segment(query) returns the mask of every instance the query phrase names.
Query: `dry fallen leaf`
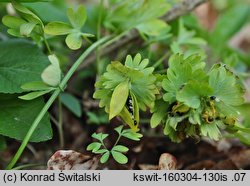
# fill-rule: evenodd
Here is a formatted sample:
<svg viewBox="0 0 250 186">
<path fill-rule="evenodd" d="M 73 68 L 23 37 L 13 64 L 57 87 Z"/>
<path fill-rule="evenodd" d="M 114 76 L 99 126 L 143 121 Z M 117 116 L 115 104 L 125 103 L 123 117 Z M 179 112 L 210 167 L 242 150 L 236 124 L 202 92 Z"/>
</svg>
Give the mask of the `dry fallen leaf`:
<svg viewBox="0 0 250 186">
<path fill-rule="evenodd" d="M 56 152 L 55 152 L 49 160 L 47 164 L 47 169 L 50 170 L 95 170 L 98 166 L 98 162 L 99 162 L 98 158 L 89 156 L 90 155 L 85 155 L 81 153 L 71 150 L 60 150 Z"/>
</svg>

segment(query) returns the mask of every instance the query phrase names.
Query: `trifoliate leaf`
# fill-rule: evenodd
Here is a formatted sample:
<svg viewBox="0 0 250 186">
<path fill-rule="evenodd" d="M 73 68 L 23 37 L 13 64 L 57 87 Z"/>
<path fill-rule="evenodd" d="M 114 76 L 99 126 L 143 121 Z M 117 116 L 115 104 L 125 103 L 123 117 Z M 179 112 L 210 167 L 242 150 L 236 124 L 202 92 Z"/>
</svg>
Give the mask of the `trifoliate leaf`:
<svg viewBox="0 0 250 186">
<path fill-rule="evenodd" d="M 73 27 L 80 29 L 84 24 L 86 20 L 87 16 L 85 7 L 83 5 L 79 6 L 75 12 L 73 8 L 69 8 L 67 12 L 68 17 Z"/>
</svg>

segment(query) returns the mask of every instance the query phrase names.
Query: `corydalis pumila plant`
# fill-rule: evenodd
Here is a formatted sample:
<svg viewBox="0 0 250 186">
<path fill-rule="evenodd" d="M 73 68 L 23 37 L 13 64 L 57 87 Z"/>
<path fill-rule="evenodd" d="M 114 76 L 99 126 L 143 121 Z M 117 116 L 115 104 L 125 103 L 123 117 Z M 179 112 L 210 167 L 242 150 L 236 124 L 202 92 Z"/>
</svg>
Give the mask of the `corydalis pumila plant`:
<svg viewBox="0 0 250 186">
<path fill-rule="evenodd" d="M 133 60 L 131 56 L 127 56 L 124 66 L 119 62 L 112 62 L 107 68 L 107 70 L 96 84 L 97 91 L 94 94 L 94 98 L 100 99 L 100 107 L 105 107 L 106 112 L 109 113 L 109 120 L 118 115 L 133 129 L 138 132 L 139 116 L 139 108 L 144 111 L 149 107 L 153 113 L 150 121 L 152 129 L 162 123 L 163 125 L 163 131 L 173 142 L 180 142 L 187 137 L 191 137 L 198 139 L 202 136 L 207 136 L 213 139 L 218 140 L 221 136 L 221 130 L 228 132 L 247 131 L 237 121 L 239 114 L 237 107 L 244 102 L 243 95 L 244 91 L 240 84 L 238 78 L 229 68 L 222 64 L 215 64 L 209 71 L 205 70 L 205 64 L 199 55 L 192 55 L 186 58 L 180 54 L 173 55 L 169 60 L 169 67 L 166 74 L 153 74 L 154 67 L 147 67 L 148 63 L 147 59 L 141 60 L 140 54 L 137 54 Z M 159 84 L 162 84 L 162 95 L 159 91 Z"/>
<path fill-rule="evenodd" d="M 192 137 L 198 139 L 202 136 L 207 136 L 212 139 L 218 140 L 221 135 L 220 129 L 225 129 L 225 131 L 237 132 L 240 130 L 245 130 L 236 122 L 239 115 L 237 107 L 244 102 L 243 95 L 244 92 L 236 75 L 223 64 L 216 64 L 208 71 L 205 70 L 205 64 L 198 55 L 192 55 L 186 58 L 182 55 L 176 54 L 169 59 L 169 67 L 167 71 L 167 76 L 163 79 L 162 84 L 164 94 L 162 98 L 156 101 L 156 105 L 154 109 L 154 113 L 151 119 L 151 126 L 154 127 L 162 123 L 164 128 L 164 134 L 170 137 L 172 141 L 179 142 L 188 137 Z"/>
<path fill-rule="evenodd" d="M 111 64 L 107 66 L 107 71 L 100 77 L 99 81 L 94 85 L 98 88 L 94 94 L 94 98 L 100 99 L 99 107 L 105 107 L 105 111 L 109 114 L 109 118 L 110 120 L 116 116 L 118 116 L 122 118 L 126 124 L 128 124 L 133 131 L 138 131 L 139 119 L 139 109 L 145 111 L 147 107 L 153 108 L 154 106 L 155 95 L 159 93 L 155 83 L 157 78 L 153 75 L 154 67 L 147 67 L 149 60 L 147 59 L 141 59 L 141 55 L 137 54 L 133 59 L 129 54 L 127 57 L 124 66 L 121 62 L 115 61 L 111 62 Z"/>
</svg>

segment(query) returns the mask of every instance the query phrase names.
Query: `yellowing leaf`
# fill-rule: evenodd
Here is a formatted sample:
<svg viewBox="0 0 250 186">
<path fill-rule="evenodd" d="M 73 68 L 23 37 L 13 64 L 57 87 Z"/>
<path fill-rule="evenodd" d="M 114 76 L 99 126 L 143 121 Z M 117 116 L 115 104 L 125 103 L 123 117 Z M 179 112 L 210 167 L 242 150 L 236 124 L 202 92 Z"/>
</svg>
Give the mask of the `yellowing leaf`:
<svg viewBox="0 0 250 186">
<path fill-rule="evenodd" d="M 120 83 L 114 90 L 112 95 L 110 105 L 110 109 L 109 118 L 110 120 L 121 112 L 126 103 L 128 97 L 129 91 L 129 85 L 128 81 L 123 81 L 125 82 Z"/>
<path fill-rule="evenodd" d="M 41 76 L 42 80 L 47 84 L 51 86 L 58 86 L 61 80 L 61 72 L 58 59 L 57 58 L 55 55 L 51 55 L 50 54 L 49 59 L 51 63 L 52 64 L 48 66 L 43 72 Z"/>
</svg>

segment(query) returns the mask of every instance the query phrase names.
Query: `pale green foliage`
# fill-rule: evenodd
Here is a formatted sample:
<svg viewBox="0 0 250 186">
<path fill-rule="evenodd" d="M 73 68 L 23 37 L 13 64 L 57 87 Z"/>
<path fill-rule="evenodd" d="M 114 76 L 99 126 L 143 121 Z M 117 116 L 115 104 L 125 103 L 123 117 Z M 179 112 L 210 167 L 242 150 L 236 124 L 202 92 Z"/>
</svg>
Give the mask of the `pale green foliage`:
<svg viewBox="0 0 250 186">
<path fill-rule="evenodd" d="M 6 31 L 11 35 L 12 35 L 16 37 L 31 37 L 36 41 L 40 41 L 43 36 L 43 30 L 44 26 L 42 21 L 41 20 L 37 15 L 17 1 L 12 1 L 12 4 L 15 9 L 20 17 L 17 17 L 8 15 L 4 16 L 2 20 L 3 24 L 10 28 Z"/>
<path fill-rule="evenodd" d="M 197 139 L 201 136 L 207 136 L 213 139 L 217 140 L 221 137 L 220 129 L 225 129 L 239 131 L 244 131 L 244 128 L 236 128 L 236 120 L 239 113 L 236 106 L 243 104 L 243 90 L 239 83 L 235 74 L 228 69 L 225 65 L 219 64 L 214 65 L 210 71 L 206 72 L 204 69 L 204 63 L 198 55 L 192 55 L 186 58 L 185 59 L 184 55 L 176 54 L 169 59 L 169 67 L 167 71 L 167 75 L 162 82 L 162 86 L 165 91 L 162 99 L 158 100 L 151 120 L 151 126 L 155 127 L 161 123 L 164 125 L 164 133 L 176 142 L 180 142 L 187 137 L 192 137 Z M 164 100 L 166 104 L 164 107 Z"/>
<path fill-rule="evenodd" d="M 21 88 L 26 91 L 33 91 L 29 93 L 18 97 L 21 99 L 26 100 L 31 100 L 36 98 L 53 91 L 54 90 L 55 90 L 61 81 L 61 72 L 58 58 L 54 55 L 49 55 L 48 58 L 51 64 L 46 68 L 43 71 L 41 75 L 41 79 L 44 81 L 33 81 L 22 85 Z"/>
<path fill-rule="evenodd" d="M 45 27 L 45 33 L 51 35 L 67 35 L 65 41 L 68 47 L 73 50 L 79 49 L 82 45 L 82 39 L 86 39 L 88 37 L 93 37 L 93 34 L 83 33 L 81 30 L 85 23 L 87 18 L 87 16 L 85 8 L 82 4 L 81 6 L 79 6 L 77 10 L 72 9 L 74 8 L 69 8 L 67 13 L 70 24 L 62 22 L 52 22 L 48 23 Z"/>
<path fill-rule="evenodd" d="M 136 28 L 142 33 L 155 36 L 160 34 L 160 32 L 168 27 L 167 24 L 159 19 L 162 16 L 170 9 L 170 5 L 164 0 L 156 0 L 152 1 L 138 0 L 139 1 L 131 0 L 125 0 L 114 4 L 113 10 L 109 11 L 104 23 L 107 27 L 113 30 L 124 31 L 128 30 L 132 28 Z"/>
<path fill-rule="evenodd" d="M 107 70 L 95 85 L 97 89 L 94 94 L 94 98 L 100 99 L 99 107 L 105 107 L 105 111 L 110 114 L 110 119 L 115 116 L 120 115 L 125 122 L 132 128 L 136 131 L 139 121 L 139 108 L 145 111 L 147 107 L 152 108 L 154 105 L 155 95 L 159 93 L 159 92 L 155 84 L 156 78 L 152 73 L 154 69 L 153 67 L 147 67 L 148 63 L 149 63 L 148 59 L 141 60 L 141 54 L 137 54 L 133 59 L 129 54 L 127 57 L 124 65 L 117 61 L 112 62 L 111 64 L 107 66 Z M 129 95 L 131 96 L 134 113 L 133 114 L 137 122 L 136 126 L 131 118 L 130 114 L 125 104 L 127 99 Z"/>
<path fill-rule="evenodd" d="M 48 57 L 51 63 L 46 69 L 42 72 L 41 77 L 44 83 L 45 83 L 53 87 L 54 87 L 58 86 L 61 81 L 61 71 L 59 62 L 58 58 L 54 55 L 53 55 L 48 56 Z"/>
<path fill-rule="evenodd" d="M 206 59 L 206 55 L 203 48 L 207 43 L 203 38 L 199 37 L 197 37 L 195 31 L 193 30 L 189 30 L 185 27 L 182 19 L 179 19 L 178 24 L 178 31 L 177 38 L 171 43 L 170 47 L 173 53 L 183 53 L 185 57 L 189 56 L 193 54 L 199 54 L 202 59 Z"/>
<path fill-rule="evenodd" d="M 139 133 L 137 133 L 133 131 L 130 129 L 123 129 L 123 126 L 118 126 L 120 127 L 116 127 L 115 130 L 118 134 L 117 140 L 111 149 L 107 148 L 104 142 L 104 141 L 108 136 L 108 134 L 98 133 L 99 134 L 96 133 L 92 134 L 92 137 L 99 141 L 97 142 L 92 142 L 92 143 L 88 145 L 87 150 L 92 151 L 92 153 L 99 154 L 101 154 L 100 162 L 102 163 L 106 163 L 109 159 L 109 158 L 111 154 L 115 161 L 121 164 L 125 164 L 128 162 L 128 158 L 123 154 L 126 153 L 130 150 L 125 146 L 123 145 L 118 145 L 118 143 L 121 137 L 127 138 L 136 141 L 138 141 L 143 136 Z"/>
</svg>

